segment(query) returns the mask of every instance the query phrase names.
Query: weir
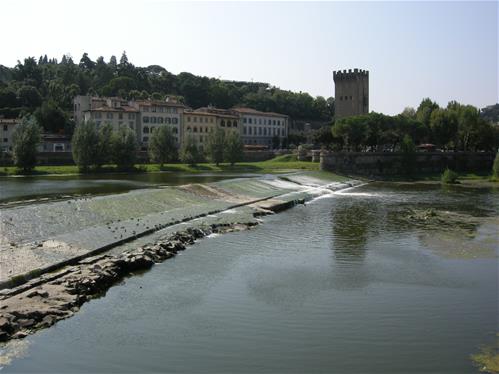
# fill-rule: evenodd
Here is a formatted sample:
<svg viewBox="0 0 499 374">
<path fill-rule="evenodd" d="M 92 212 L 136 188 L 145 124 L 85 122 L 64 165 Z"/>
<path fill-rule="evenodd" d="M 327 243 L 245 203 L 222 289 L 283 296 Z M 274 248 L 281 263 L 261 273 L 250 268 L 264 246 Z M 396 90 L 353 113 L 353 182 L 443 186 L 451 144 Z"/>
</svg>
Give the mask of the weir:
<svg viewBox="0 0 499 374">
<path fill-rule="evenodd" d="M 0 241 L 0 290 L 22 284 L 45 273 L 54 271 L 64 266 L 78 263 L 82 260 L 166 228 L 201 219 L 212 224 L 237 223 L 241 217 L 228 217 L 219 213 L 241 207 L 248 207 L 243 219 L 248 222 L 261 212 L 282 210 L 303 202 L 315 196 L 355 185 L 360 182 L 343 179 L 329 180 L 327 174 L 302 173 L 288 175 L 281 178 L 273 176 L 227 180 L 218 182 L 133 191 L 125 194 L 74 199 L 3 209 L 0 221 L 1 234 Z"/>
</svg>

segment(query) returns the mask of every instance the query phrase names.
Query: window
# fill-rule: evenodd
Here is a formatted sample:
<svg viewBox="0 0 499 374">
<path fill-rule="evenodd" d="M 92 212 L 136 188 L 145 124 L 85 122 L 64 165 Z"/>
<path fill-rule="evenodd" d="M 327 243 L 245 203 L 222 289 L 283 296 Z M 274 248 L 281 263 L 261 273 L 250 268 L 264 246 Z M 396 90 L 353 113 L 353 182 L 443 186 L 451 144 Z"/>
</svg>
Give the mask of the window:
<svg viewBox="0 0 499 374">
<path fill-rule="evenodd" d="M 248 120 L 249 124 L 252 124 L 252 118 L 249 118 Z"/>
<path fill-rule="evenodd" d="M 220 124 L 222 127 L 225 127 L 225 122 L 223 119 Z"/>
<path fill-rule="evenodd" d="M 164 120 L 163 121 L 163 117 L 158 117 L 158 123 L 162 124 Z"/>
<path fill-rule="evenodd" d="M 143 142 L 148 142 L 148 137 L 146 136 L 144 137 L 143 138 Z"/>
<path fill-rule="evenodd" d="M 147 126 L 143 128 L 143 132 L 144 134 L 148 134 L 149 132 L 149 126 L 148 128 Z"/>
<path fill-rule="evenodd" d="M 166 117 L 168 118 L 165 118 L 165 123 L 170 124 L 172 123 L 172 119 L 170 117 Z"/>
<path fill-rule="evenodd" d="M 273 125 L 276 125 L 276 120 L 273 120 Z"/>
<path fill-rule="evenodd" d="M 113 119 L 113 113 L 107 113 L 106 118 L 109 119 Z"/>
<path fill-rule="evenodd" d="M 197 117 L 193 117 L 193 122 L 197 122 Z"/>
<path fill-rule="evenodd" d="M 149 123 L 149 117 L 148 116 L 144 116 L 142 120 L 143 123 Z"/>
<path fill-rule="evenodd" d="M 208 119 L 209 118 L 205 117 L 204 122 L 207 123 L 208 123 Z"/>
<path fill-rule="evenodd" d="M 258 133 L 260 135 L 262 135 L 262 128 L 260 127 L 257 129 L 259 130 Z"/>
<path fill-rule="evenodd" d="M 191 127 L 187 127 L 186 131 L 187 129 L 187 132 L 191 132 Z"/>
<path fill-rule="evenodd" d="M 151 123 L 155 124 L 156 122 L 157 124 L 157 117 L 151 117 Z"/>
<path fill-rule="evenodd" d="M 176 113 L 175 114 L 177 113 L 177 108 L 172 108 L 172 113 Z"/>
<path fill-rule="evenodd" d="M 3 125 L 3 131 L 8 131 L 8 126 L 7 125 Z"/>
<path fill-rule="evenodd" d="M 194 133 L 197 133 L 198 131 L 197 127 L 194 127 L 193 130 Z"/>
<path fill-rule="evenodd" d="M 122 120 L 123 118 L 123 114 L 121 113 L 118 114 L 118 119 Z"/>
<path fill-rule="evenodd" d="M 232 127 L 232 124 L 230 120 L 228 121 L 227 122 L 227 127 Z"/>
<path fill-rule="evenodd" d="M 141 107 L 142 111 L 147 112 L 149 112 L 149 107 L 146 106 L 144 107 L 145 106 Z"/>
<path fill-rule="evenodd" d="M 210 118 L 210 123 L 213 123 L 213 118 Z"/>
<path fill-rule="evenodd" d="M 8 138 L 3 138 L 3 142 L 6 143 L 8 142 Z"/>
<path fill-rule="evenodd" d="M 233 123 L 233 127 L 237 127 L 238 125 L 238 124 L 237 120 L 234 120 Z"/>
<path fill-rule="evenodd" d="M 173 129 L 173 133 L 177 134 L 178 132 L 178 130 L 175 126 Z"/>
<path fill-rule="evenodd" d="M 243 118 L 243 123 L 246 124 L 247 122 L 247 118 Z"/>
<path fill-rule="evenodd" d="M 162 113 L 164 112 L 164 108 L 163 107 L 159 107 L 159 112 Z"/>
<path fill-rule="evenodd" d="M 248 127 L 248 131 L 249 135 L 252 135 L 252 127 Z"/>
<path fill-rule="evenodd" d="M 129 122 L 129 128 L 132 130 L 134 130 L 134 126 L 133 122 Z"/>
<path fill-rule="evenodd" d="M 188 123 L 189 122 L 191 121 L 191 117 L 189 115 L 187 118 Z"/>
<path fill-rule="evenodd" d="M 178 124 L 178 118 L 174 117 L 173 119 L 172 117 L 172 123 L 174 124 Z"/>
<path fill-rule="evenodd" d="M 101 113 L 99 112 L 95 113 L 94 114 L 95 119 L 100 119 L 101 117 Z"/>
<path fill-rule="evenodd" d="M 243 126 L 243 135 L 246 135 L 247 131 L 247 130 L 246 126 Z"/>
<path fill-rule="evenodd" d="M 262 119 L 260 118 L 259 120 L 259 124 L 262 125 Z"/>
<path fill-rule="evenodd" d="M 96 121 L 96 125 L 99 126 L 101 125 L 101 121 Z"/>
<path fill-rule="evenodd" d="M 203 141 L 203 136 L 200 136 L 199 138 L 199 142 L 202 143 Z"/>
<path fill-rule="evenodd" d="M 135 119 L 135 113 L 129 113 L 128 116 L 129 121 L 131 119 Z"/>
<path fill-rule="evenodd" d="M 151 111 L 154 112 L 156 112 L 157 109 L 156 106 L 152 106 L 154 107 L 151 107 Z"/>
<path fill-rule="evenodd" d="M 263 131 L 263 133 L 266 137 L 267 133 L 267 128 L 264 128 Z"/>
</svg>

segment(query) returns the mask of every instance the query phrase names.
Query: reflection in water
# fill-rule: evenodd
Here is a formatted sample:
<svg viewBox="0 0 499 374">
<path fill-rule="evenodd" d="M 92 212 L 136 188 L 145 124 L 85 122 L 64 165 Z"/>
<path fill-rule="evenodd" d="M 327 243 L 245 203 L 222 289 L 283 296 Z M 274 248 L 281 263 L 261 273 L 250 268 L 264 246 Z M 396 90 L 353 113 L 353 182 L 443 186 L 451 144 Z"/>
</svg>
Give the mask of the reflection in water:
<svg viewBox="0 0 499 374">
<path fill-rule="evenodd" d="M 372 213 L 367 202 L 360 204 L 352 200 L 344 201 L 338 199 L 337 204 L 333 207 L 332 214 L 333 216 L 332 225 L 334 241 L 334 254 L 337 262 L 341 262 L 362 261 L 366 254 L 366 244 L 368 239 L 369 227 L 372 220 Z"/>
</svg>

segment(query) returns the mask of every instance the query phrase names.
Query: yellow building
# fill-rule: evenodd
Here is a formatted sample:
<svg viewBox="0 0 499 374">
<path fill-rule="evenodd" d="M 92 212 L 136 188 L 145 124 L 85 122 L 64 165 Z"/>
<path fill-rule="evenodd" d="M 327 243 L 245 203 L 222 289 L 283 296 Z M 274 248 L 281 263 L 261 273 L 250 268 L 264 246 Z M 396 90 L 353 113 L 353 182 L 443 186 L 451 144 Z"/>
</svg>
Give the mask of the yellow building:
<svg viewBox="0 0 499 374">
<path fill-rule="evenodd" d="M 184 142 L 187 137 L 192 136 L 201 151 L 205 151 L 209 138 L 209 134 L 213 132 L 217 128 L 223 129 L 227 135 L 230 132 L 236 132 L 241 133 L 240 128 L 240 119 L 238 114 L 229 110 L 217 109 L 209 107 L 205 107 L 194 110 L 184 110 L 183 125 Z"/>
</svg>

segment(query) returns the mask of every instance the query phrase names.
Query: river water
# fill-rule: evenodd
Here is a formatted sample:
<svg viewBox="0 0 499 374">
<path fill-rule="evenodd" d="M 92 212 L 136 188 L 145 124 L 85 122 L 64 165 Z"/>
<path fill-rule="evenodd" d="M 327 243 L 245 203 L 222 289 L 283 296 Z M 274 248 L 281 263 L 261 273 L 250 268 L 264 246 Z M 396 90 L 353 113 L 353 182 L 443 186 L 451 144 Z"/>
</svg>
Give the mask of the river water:
<svg viewBox="0 0 499 374">
<path fill-rule="evenodd" d="M 12 345 L 12 362 L 3 368 L 4 372 L 68 372 L 289 373 L 325 372 L 333 373 L 476 373 L 470 358 L 482 344 L 490 344 L 498 331 L 497 260 L 497 217 L 499 210 L 498 191 L 483 189 L 443 189 L 436 185 L 402 186 L 372 184 L 322 198 L 279 214 L 265 217 L 263 224 L 247 232 L 233 233 L 202 240 L 174 259 L 165 262 L 110 289 L 105 296 L 85 304 L 75 316 Z M 480 219 L 481 224 L 473 235 L 414 226 L 399 218 L 402 209 L 425 209 L 430 207 Z"/>
<path fill-rule="evenodd" d="M 138 189 L 169 185 L 182 185 L 190 183 L 205 183 L 238 177 L 252 177 L 258 174 L 208 173 L 183 173 L 159 172 L 157 173 L 110 173 L 79 175 L 63 175 L 15 177 L 0 177 L 0 206 L 5 203 L 64 196 L 105 194 L 120 193 Z"/>
</svg>

